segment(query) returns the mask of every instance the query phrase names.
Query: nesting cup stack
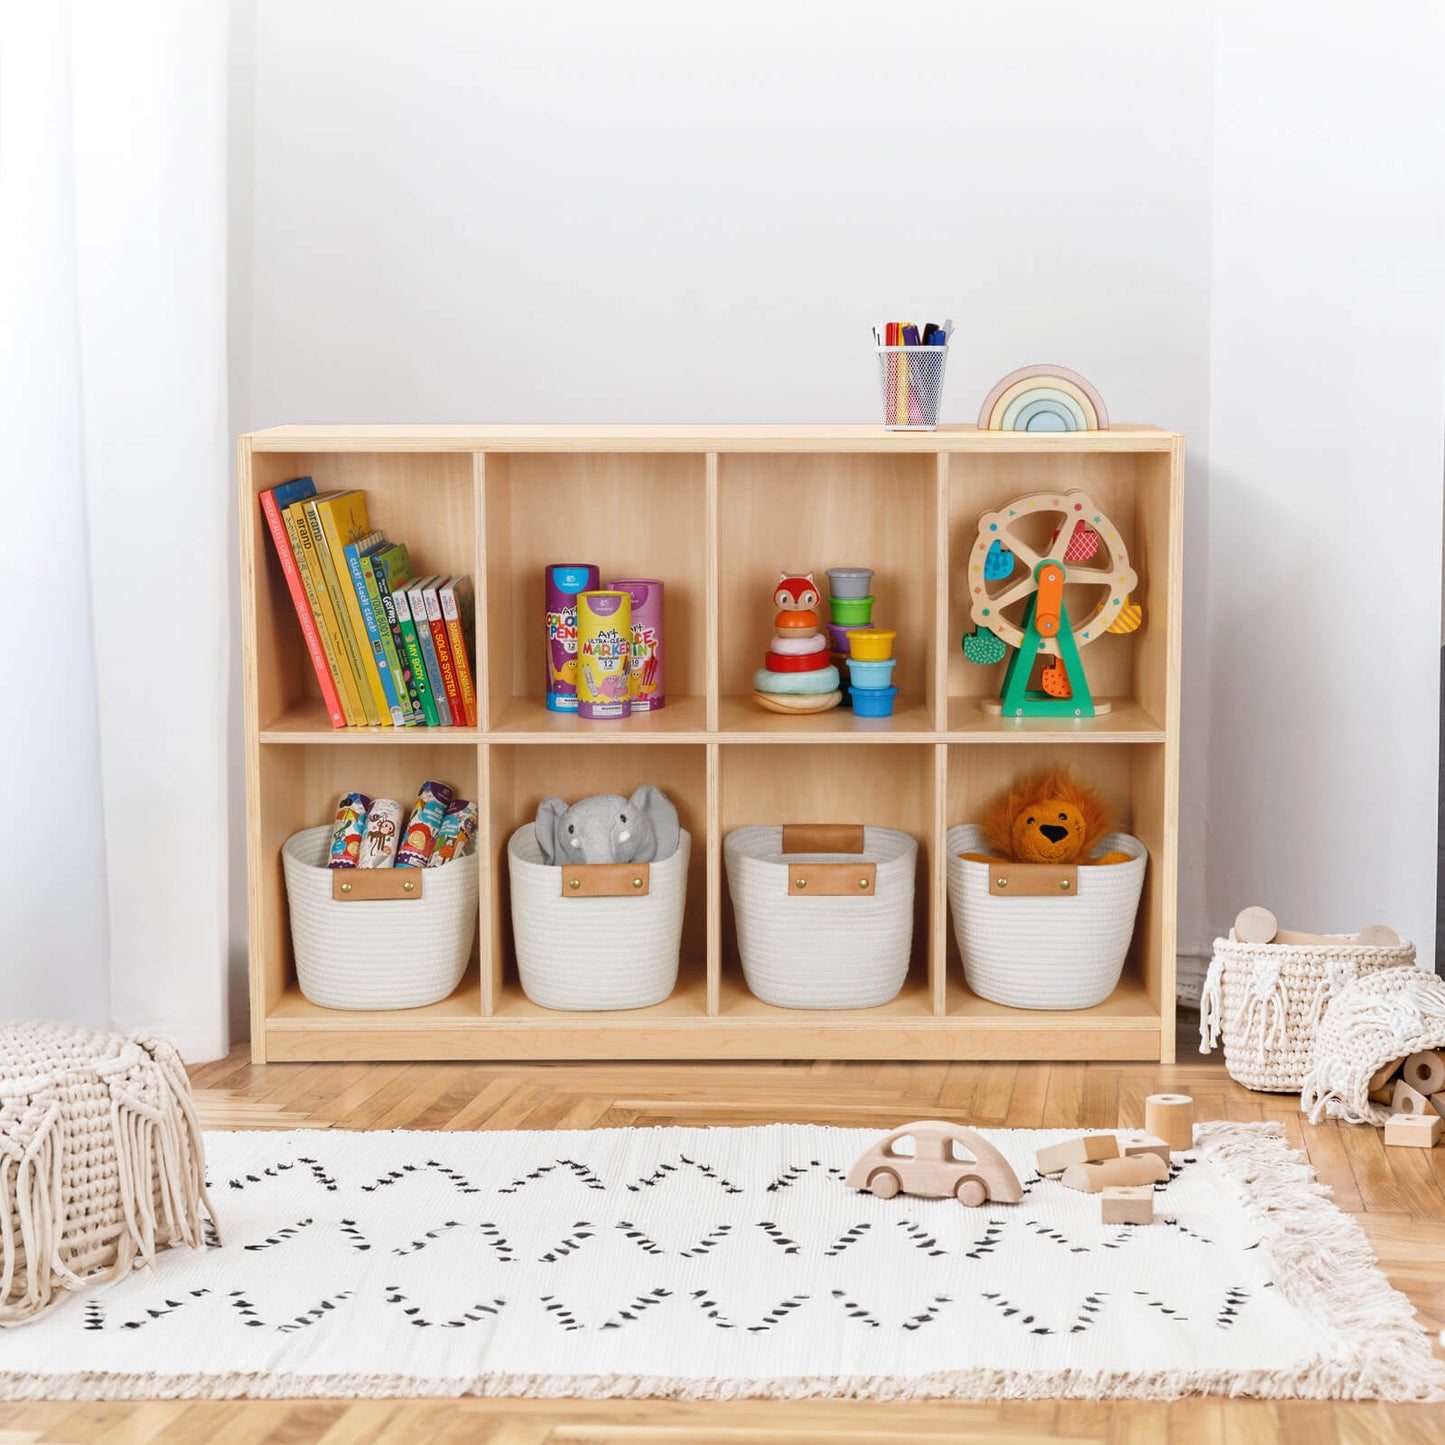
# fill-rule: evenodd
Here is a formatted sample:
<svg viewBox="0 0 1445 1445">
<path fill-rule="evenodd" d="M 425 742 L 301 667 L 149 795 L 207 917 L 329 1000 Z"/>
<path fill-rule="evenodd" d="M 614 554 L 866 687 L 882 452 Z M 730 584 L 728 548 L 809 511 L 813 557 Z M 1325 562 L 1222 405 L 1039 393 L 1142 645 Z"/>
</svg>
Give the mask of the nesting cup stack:
<svg viewBox="0 0 1445 1445">
<path fill-rule="evenodd" d="M 896 635 L 892 629 L 876 629 L 871 616 L 875 598 L 871 595 L 872 569 L 856 567 L 828 568 L 831 593 L 829 600 L 831 619 L 829 630 L 838 666 L 847 670 L 848 684 L 845 690 L 845 705 L 850 705 L 859 717 L 887 717 L 892 715 L 898 690 L 891 680 L 896 661 L 891 654 Z"/>
</svg>

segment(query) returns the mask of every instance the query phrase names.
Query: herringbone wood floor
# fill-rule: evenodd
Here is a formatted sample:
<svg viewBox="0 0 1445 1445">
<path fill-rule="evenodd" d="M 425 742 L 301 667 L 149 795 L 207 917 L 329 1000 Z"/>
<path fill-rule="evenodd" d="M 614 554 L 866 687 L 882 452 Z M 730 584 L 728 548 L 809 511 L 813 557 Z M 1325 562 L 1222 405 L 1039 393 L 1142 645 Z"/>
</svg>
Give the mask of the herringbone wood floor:
<svg viewBox="0 0 1445 1445">
<path fill-rule="evenodd" d="M 1374 1129 L 1308 1126 L 1297 1113 L 1297 1098 L 1252 1094 L 1234 1085 L 1217 1062 L 1188 1055 L 1181 1065 L 888 1064 L 274 1065 L 256 1069 L 239 1049 L 229 1059 L 193 1071 L 203 1119 L 210 1127 L 293 1128 L 545 1129 L 638 1124 L 734 1125 L 781 1120 L 881 1128 L 927 1115 L 991 1125 L 1088 1128 L 1141 1125 L 1144 1095 L 1164 1089 L 1190 1092 L 1202 1118 L 1278 1119 L 1310 1157 L 1342 1208 L 1360 1214 L 1389 1276 L 1412 1300 L 1432 1332 L 1445 1327 L 1445 1151 L 1385 1150 Z M 159 1445 L 257 1445 L 261 1442 L 511 1445 L 659 1445 L 680 1440 L 705 1445 L 799 1441 L 883 1445 L 902 1440 L 971 1441 L 1005 1437 L 1016 1445 L 1062 1439 L 1165 1445 L 1284 1441 L 1315 1445 L 1372 1445 L 1445 1439 L 1445 1407 L 1203 1400 L 1174 1403 L 866 1404 L 839 1402 L 681 1404 L 665 1402 L 365 1401 L 0 1405 L 0 1445 L 23 1442 L 155 1442 Z"/>
</svg>

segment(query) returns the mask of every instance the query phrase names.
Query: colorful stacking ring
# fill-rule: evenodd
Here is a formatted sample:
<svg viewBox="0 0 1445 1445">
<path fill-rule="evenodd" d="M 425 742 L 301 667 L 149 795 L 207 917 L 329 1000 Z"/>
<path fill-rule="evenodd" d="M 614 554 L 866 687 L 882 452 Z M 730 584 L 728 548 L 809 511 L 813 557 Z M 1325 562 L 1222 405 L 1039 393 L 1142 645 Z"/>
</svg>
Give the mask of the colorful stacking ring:
<svg viewBox="0 0 1445 1445">
<path fill-rule="evenodd" d="M 817 613 L 810 609 L 781 611 L 775 615 L 775 630 L 778 636 L 793 636 L 817 632 L 821 624 Z"/>
<path fill-rule="evenodd" d="M 801 655 L 781 655 L 770 652 L 767 656 L 765 664 L 768 671 L 776 673 L 803 673 L 816 671 L 831 665 L 824 650 L 809 654 Z"/>
<path fill-rule="evenodd" d="M 764 669 L 756 670 L 753 679 L 754 690 L 763 693 L 809 695 L 838 692 L 841 680 L 837 668 L 828 665 L 819 670 L 801 673 L 774 673 Z"/>
<path fill-rule="evenodd" d="M 825 639 L 819 632 L 805 637 L 775 637 L 769 645 L 769 652 L 780 655 L 806 655 L 823 651 L 828 647 Z"/>
</svg>

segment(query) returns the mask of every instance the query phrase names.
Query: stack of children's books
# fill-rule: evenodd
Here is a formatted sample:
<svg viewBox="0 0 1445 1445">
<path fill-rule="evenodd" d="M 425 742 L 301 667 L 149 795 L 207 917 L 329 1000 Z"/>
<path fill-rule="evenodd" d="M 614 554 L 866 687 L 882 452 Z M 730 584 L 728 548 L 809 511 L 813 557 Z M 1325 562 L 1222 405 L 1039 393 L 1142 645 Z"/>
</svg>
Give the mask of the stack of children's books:
<svg viewBox="0 0 1445 1445">
<path fill-rule="evenodd" d="M 261 493 L 261 506 L 278 554 L 332 726 L 478 726 L 474 672 L 474 591 L 470 575 L 414 575 L 407 547 L 371 528 L 364 492 L 354 490 L 319 493 L 309 476 Z"/>
</svg>

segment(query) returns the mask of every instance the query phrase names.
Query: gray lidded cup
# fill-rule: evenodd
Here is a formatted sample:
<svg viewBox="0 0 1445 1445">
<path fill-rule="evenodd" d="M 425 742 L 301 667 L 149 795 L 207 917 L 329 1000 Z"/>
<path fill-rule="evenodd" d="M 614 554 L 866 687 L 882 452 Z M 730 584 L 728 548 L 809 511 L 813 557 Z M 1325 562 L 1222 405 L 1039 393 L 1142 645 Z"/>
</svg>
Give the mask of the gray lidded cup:
<svg viewBox="0 0 1445 1445">
<path fill-rule="evenodd" d="M 873 569 L 858 567 L 836 567 L 827 569 L 831 596 L 842 599 L 860 599 L 869 596 L 873 575 Z"/>
</svg>

